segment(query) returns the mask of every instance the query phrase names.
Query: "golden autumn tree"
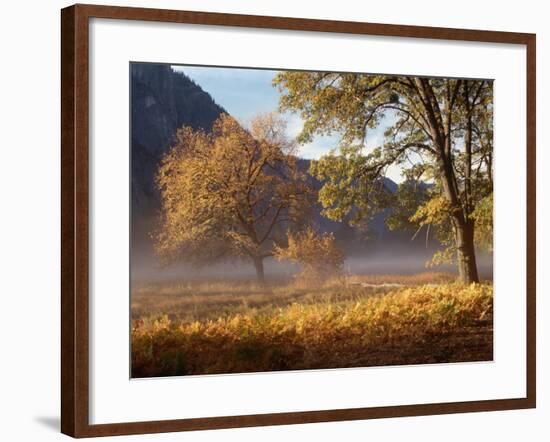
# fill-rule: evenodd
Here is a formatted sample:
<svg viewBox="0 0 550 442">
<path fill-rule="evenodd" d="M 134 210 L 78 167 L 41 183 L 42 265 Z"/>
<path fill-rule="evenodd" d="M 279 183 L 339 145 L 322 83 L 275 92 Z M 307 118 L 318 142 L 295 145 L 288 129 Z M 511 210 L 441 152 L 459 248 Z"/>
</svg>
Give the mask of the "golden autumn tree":
<svg viewBox="0 0 550 442">
<path fill-rule="evenodd" d="M 209 264 L 219 260 L 237 257 L 246 259 L 254 264 L 258 280 L 264 282 L 264 258 L 272 256 L 275 243 L 285 240 L 287 231 L 303 223 L 309 203 L 311 193 L 303 175 L 297 168 L 294 154 L 295 144 L 285 136 L 285 122 L 276 114 L 259 115 L 252 120 L 249 128 L 245 129 L 231 116 L 222 114 L 214 124 L 210 133 L 185 127 L 177 131 L 177 142 L 161 161 L 156 179 L 161 198 L 161 222 L 154 235 L 156 253 L 166 262 L 181 260 L 200 265 Z"/>
</svg>

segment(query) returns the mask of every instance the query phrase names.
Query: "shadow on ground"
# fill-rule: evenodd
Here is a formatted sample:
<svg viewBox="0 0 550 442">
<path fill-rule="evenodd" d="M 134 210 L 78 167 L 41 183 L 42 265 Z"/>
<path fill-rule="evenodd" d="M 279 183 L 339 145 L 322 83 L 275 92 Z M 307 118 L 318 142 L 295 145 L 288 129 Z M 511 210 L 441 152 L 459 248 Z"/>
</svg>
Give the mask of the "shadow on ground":
<svg viewBox="0 0 550 442">
<path fill-rule="evenodd" d="M 34 420 L 43 426 L 51 430 L 58 432 L 60 431 L 60 418 L 57 416 L 39 416 L 34 418 Z"/>
</svg>

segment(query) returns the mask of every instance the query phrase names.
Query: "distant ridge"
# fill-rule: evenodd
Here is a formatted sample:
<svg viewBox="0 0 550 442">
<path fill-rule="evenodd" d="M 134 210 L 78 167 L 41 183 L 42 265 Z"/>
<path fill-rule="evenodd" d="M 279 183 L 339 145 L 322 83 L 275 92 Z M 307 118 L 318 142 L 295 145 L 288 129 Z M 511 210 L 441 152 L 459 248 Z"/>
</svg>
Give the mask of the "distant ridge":
<svg viewBox="0 0 550 442">
<path fill-rule="evenodd" d="M 227 112 L 207 92 L 183 73 L 174 71 L 169 64 L 131 63 L 131 174 L 132 248 L 136 252 L 148 254 L 152 252 L 149 234 L 153 226 L 160 207 L 160 199 L 154 183 L 154 177 L 161 159 L 174 143 L 177 129 L 185 125 L 209 131 L 220 114 Z M 346 223 L 332 221 L 320 215 L 322 208 L 317 203 L 313 216 L 313 223 L 321 231 L 332 231 L 341 245 L 350 253 L 363 253 L 368 249 L 399 243 L 403 247 L 413 249 L 420 247 L 426 248 L 425 239 L 419 236 L 414 242 L 410 241 L 412 232 L 391 232 L 385 225 L 386 211 L 376 214 L 365 229 L 352 228 Z M 308 172 L 310 160 L 298 159 L 298 167 L 304 172 Z M 385 186 L 391 192 L 395 192 L 398 184 L 385 177 Z M 321 188 L 321 183 L 309 175 L 308 182 L 317 191 Z"/>
</svg>

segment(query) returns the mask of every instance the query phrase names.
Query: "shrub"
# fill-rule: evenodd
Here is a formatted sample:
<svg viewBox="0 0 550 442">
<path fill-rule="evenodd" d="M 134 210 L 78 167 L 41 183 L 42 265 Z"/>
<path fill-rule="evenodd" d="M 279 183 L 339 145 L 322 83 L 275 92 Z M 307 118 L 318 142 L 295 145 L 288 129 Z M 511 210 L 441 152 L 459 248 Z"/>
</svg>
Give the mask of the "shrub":
<svg viewBox="0 0 550 442">
<path fill-rule="evenodd" d="M 311 227 L 301 232 L 288 234 L 288 244 L 286 248 L 276 246 L 274 254 L 277 260 L 288 260 L 299 264 L 302 268 L 301 276 L 307 279 L 316 279 L 325 278 L 341 272 L 344 260 L 344 256 L 337 246 L 332 233 L 318 234 Z"/>
</svg>

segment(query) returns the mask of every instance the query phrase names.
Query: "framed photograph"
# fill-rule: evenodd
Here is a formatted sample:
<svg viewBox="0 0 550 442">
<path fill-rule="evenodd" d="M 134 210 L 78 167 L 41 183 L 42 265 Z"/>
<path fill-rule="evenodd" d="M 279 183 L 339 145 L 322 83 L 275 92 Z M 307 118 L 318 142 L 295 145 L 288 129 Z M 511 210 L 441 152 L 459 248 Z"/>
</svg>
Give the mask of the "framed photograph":
<svg viewBox="0 0 550 442">
<path fill-rule="evenodd" d="M 536 402 L 535 213 L 535 35 L 531 34 L 102 6 L 75 5 L 62 10 L 62 343 L 62 432 L 75 437 L 99 436 L 533 408 Z"/>
</svg>

